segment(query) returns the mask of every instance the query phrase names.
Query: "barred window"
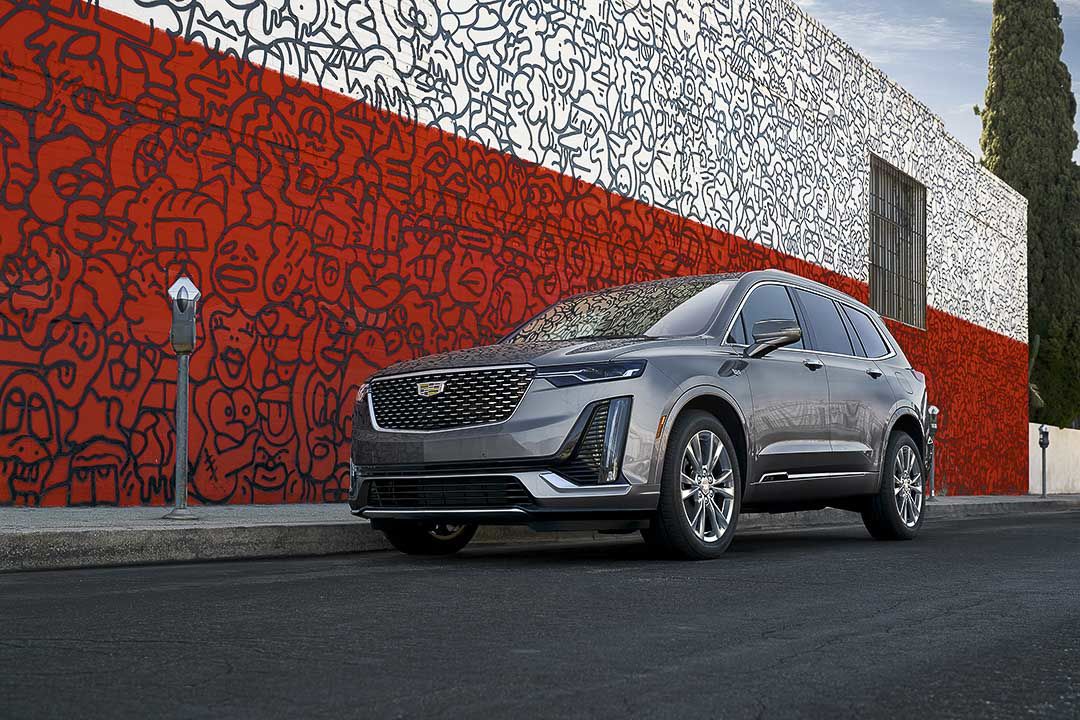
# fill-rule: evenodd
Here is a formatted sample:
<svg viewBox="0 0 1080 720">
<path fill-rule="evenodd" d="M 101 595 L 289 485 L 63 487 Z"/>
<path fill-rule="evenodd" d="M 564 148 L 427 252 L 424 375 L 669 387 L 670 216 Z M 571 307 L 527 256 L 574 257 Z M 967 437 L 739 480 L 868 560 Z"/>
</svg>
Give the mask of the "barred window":
<svg viewBox="0 0 1080 720">
<path fill-rule="evenodd" d="M 926 231 L 927 197 L 926 188 L 915 180 L 876 156 L 871 156 L 870 214 L 870 305 L 879 314 L 922 329 L 926 328 Z"/>
</svg>

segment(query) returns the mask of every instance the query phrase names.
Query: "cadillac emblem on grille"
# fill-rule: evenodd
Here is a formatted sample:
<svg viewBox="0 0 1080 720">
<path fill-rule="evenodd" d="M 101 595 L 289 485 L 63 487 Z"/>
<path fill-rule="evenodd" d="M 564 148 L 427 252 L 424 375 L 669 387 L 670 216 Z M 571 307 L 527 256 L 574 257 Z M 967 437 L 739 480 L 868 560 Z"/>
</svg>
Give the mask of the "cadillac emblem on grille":
<svg viewBox="0 0 1080 720">
<path fill-rule="evenodd" d="M 417 384 L 417 391 L 419 396 L 426 398 L 435 396 L 444 392 L 446 383 L 443 381 L 431 381 L 427 382 L 421 382 Z"/>
</svg>

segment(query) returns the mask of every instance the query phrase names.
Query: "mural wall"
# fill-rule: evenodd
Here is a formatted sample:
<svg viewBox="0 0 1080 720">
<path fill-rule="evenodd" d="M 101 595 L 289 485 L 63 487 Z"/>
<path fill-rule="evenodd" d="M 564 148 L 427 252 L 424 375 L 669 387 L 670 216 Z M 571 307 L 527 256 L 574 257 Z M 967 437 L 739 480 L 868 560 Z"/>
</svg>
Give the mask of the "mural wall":
<svg viewBox="0 0 1080 720">
<path fill-rule="evenodd" d="M 818 279 L 866 299 L 868 154 L 873 151 L 919 178 L 930 189 L 928 330 L 893 327 L 911 360 L 927 373 L 946 418 L 941 469 L 952 492 L 1020 492 L 1026 490 L 1026 266 L 1024 200 L 983 173 L 931 115 L 806 17 L 785 2 L 634 2 L 349 0 L 110 0 L 0 3 L 0 504 L 159 504 L 171 501 L 173 377 L 164 289 L 183 272 L 203 289 L 201 345 L 192 359 L 192 497 L 205 503 L 343 500 L 347 485 L 346 447 L 354 387 L 377 368 L 418 354 L 488 342 L 554 299 L 582 290 L 660 276 L 777 266 Z"/>
</svg>

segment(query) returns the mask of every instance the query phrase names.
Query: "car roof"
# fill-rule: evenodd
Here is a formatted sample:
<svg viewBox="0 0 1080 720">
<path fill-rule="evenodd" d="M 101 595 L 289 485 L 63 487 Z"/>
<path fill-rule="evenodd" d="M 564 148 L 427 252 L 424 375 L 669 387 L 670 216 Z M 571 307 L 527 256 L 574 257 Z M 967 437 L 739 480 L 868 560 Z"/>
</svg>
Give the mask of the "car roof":
<svg viewBox="0 0 1080 720">
<path fill-rule="evenodd" d="M 814 291 L 858 308 L 876 317 L 880 317 L 879 313 L 849 294 L 825 284 L 790 272 L 774 269 L 764 270 L 742 273 L 747 285 L 751 285 L 765 281 L 774 281 Z"/>
<path fill-rule="evenodd" d="M 777 269 L 764 269 L 761 270 L 668 277 L 644 281 L 579 293 L 571 297 L 578 298 L 623 288 L 644 287 L 655 285 L 677 285 L 685 283 L 736 281 L 746 289 L 755 284 L 767 281 L 778 282 L 818 292 L 832 298 L 857 307 L 878 318 L 878 313 L 857 299 L 843 292 L 824 284 L 793 273 Z"/>
</svg>

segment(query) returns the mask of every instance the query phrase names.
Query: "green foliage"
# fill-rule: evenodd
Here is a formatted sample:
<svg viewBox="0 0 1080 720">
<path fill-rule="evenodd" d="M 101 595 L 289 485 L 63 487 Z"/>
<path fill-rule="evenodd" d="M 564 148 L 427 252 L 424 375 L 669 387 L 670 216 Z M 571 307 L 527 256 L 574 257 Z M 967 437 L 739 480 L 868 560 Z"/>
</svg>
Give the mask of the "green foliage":
<svg viewBox="0 0 1080 720">
<path fill-rule="evenodd" d="M 1029 334 L 1042 336 L 1042 347 L 1031 378 L 1040 389 L 1045 405 L 1033 419 L 1066 425 L 1080 414 L 1080 283 L 1075 267 L 1080 246 L 1080 174 L 1072 160 L 1078 140 L 1074 124 L 1076 105 L 1070 73 L 1061 58 L 1064 39 L 1059 8 L 1054 0 L 994 0 L 989 61 L 989 82 L 981 115 L 983 123 L 982 147 L 985 166 L 1028 198 Z"/>
</svg>

